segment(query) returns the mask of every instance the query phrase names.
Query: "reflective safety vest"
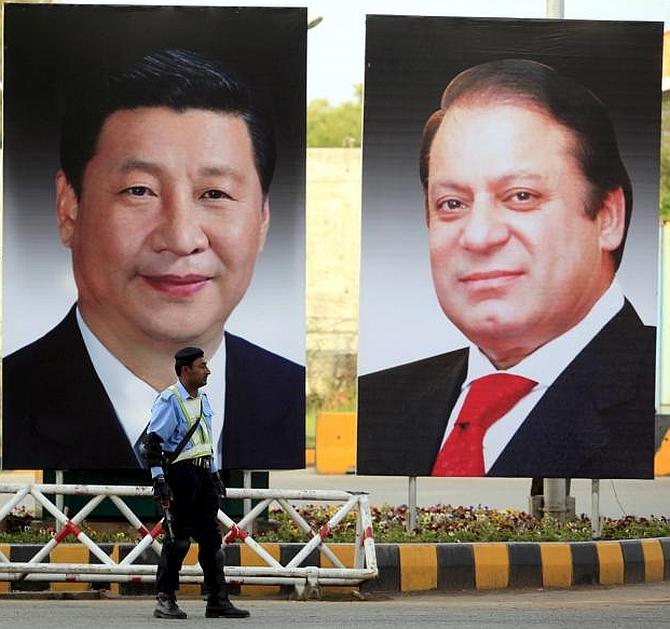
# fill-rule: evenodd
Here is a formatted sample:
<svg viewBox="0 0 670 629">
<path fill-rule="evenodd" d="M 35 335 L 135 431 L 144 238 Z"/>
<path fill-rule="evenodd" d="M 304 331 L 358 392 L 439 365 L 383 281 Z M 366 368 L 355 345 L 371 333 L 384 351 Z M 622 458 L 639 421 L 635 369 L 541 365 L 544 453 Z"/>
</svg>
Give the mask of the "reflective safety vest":
<svg viewBox="0 0 670 629">
<path fill-rule="evenodd" d="M 200 401 L 200 415 L 192 417 L 176 386 L 177 385 L 173 385 L 168 388 L 175 396 L 179 404 L 183 415 L 187 422 L 189 428 L 191 428 L 195 422 L 199 420 L 199 424 L 190 439 L 187 446 L 172 463 L 176 462 L 213 455 L 213 445 L 211 436 L 206 423 L 203 417 L 203 407 L 202 398 Z"/>
</svg>

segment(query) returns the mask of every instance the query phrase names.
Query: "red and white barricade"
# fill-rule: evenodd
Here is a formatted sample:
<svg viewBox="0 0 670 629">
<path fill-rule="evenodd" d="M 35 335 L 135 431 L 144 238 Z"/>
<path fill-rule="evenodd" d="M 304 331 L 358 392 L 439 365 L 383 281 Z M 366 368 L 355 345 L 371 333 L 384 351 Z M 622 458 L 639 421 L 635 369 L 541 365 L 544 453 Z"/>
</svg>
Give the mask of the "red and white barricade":
<svg viewBox="0 0 670 629">
<path fill-rule="evenodd" d="M 226 566 L 225 573 L 228 581 L 241 584 L 271 584 L 294 585 L 299 594 L 304 594 L 306 588 L 316 588 L 321 585 L 356 585 L 378 575 L 370 508 L 367 493 L 327 490 L 230 489 L 226 490 L 228 498 L 260 501 L 237 523 L 220 509 L 217 516 L 227 530 L 224 536 L 224 546 L 239 541 L 249 547 L 264 563 L 259 566 Z M 31 497 L 59 523 L 59 531 L 27 561 L 15 562 L 0 551 L 0 580 L 136 582 L 152 582 L 155 578 L 156 565 L 134 563 L 150 547 L 159 555 L 162 548 L 158 538 L 162 531 L 161 521 L 149 530 L 126 503 L 124 497 L 152 497 L 152 488 L 143 486 L 41 484 L 0 484 L 0 494 L 14 494 L 0 509 L 0 522 L 26 497 Z M 127 520 L 141 535 L 140 541 L 121 561 L 115 561 L 82 530 L 83 521 L 105 499 L 110 500 Z M 267 552 L 250 531 L 256 518 L 272 505 L 280 506 L 311 539 L 284 565 Z M 356 528 L 354 566 L 345 566 L 328 544 L 328 538 L 350 512 L 356 513 Z M 99 560 L 99 564 L 46 563 L 51 551 L 69 535 L 73 535 Z M 343 503 L 327 523 L 319 527 L 310 525 L 292 504 L 297 501 L 311 503 Z M 64 495 L 91 496 L 90 500 L 70 518 L 46 495 Z M 198 564 L 182 568 L 181 582 L 202 583 L 202 572 Z M 319 550 L 333 566 L 326 568 L 302 565 L 314 550 Z"/>
</svg>

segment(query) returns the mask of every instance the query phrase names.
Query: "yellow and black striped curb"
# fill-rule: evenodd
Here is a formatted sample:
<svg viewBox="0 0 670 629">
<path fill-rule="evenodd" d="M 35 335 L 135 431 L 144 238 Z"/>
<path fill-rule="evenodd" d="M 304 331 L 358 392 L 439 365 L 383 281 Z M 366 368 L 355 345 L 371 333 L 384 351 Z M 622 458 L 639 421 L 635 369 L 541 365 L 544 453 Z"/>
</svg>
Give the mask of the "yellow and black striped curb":
<svg viewBox="0 0 670 629">
<path fill-rule="evenodd" d="M 379 578 L 360 585 L 363 592 L 396 592 L 474 590 L 535 587 L 540 588 L 656 582 L 670 579 L 670 537 L 637 540 L 535 543 L 531 542 L 491 543 L 403 544 L 376 544 Z M 0 592 L 23 590 L 78 591 L 103 588 L 127 595 L 152 594 L 155 585 L 138 580 L 133 583 L 108 584 L 96 583 L 0 582 Z M 62 544 L 49 554 L 52 563 L 99 563 L 99 559 L 81 544 Z M 226 547 L 226 564 L 232 566 L 266 565 L 248 546 L 235 544 Z M 17 544 L 0 546 L 0 550 L 12 561 L 28 561 L 42 546 Z M 262 544 L 266 551 L 284 565 L 302 548 L 302 544 Z M 355 548 L 353 544 L 329 544 L 330 548 L 346 566 L 353 566 Z M 122 560 L 133 548 L 133 544 L 100 544 L 101 549 L 116 561 Z M 281 586 L 257 586 L 245 585 L 240 588 L 243 595 L 277 595 L 284 591 Z M 329 560 L 320 552 L 314 551 L 302 565 L 331 567 Z M 136 563 L 155 564 L 158 559 L 152 550 L 147 550 Z M 188 565 L 197 562 L 197 545 L 193 544 L 184 563 Z M 183 585 L 181 593 L 197 594 L 201 590 L 199 585 Z"/>
<path fill-rule="evenodd" d="M 523 543 L 423 544 L 377 545 L 377 554 L 381 577 L 374 588 L 404 592 L 432 590 L 481 590 L 526 587 L 567 587 L 586 584 L 605 585 L 652 582 L 670 580 L 670 537 L 656 539 L 612 541 L 556 543 Z M 389 562 L 385 555 L 392 555 Z"/>
</svg>

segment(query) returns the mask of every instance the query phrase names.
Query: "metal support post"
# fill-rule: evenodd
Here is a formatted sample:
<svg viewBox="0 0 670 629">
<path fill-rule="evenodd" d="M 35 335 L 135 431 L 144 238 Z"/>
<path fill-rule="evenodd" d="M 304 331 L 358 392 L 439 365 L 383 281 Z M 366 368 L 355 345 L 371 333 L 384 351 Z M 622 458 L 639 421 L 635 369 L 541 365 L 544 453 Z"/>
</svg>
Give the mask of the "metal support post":
<svg viewBox="0 0 670 629">
<path fill-rule="evenodd" d="M 564 0 L 546 0 L 546 16 L 549 18 L 557 18 L 559 19 L 564 18 Z"/>
<path fill-rule="evenodd" d="M 544 515 L 548 515 L 556 519 L 561 522 L 565 521 L 566 511 L 566 479 L 556 479 L 544 478 Z"/>
<path fill-rule="evenodd" d="M 592 479 L 591 496 L 591 517 L 592 537 L 596 539 L 600 538 L 601 530 L 601 521 L 599 508 L 600 490 L 600 483 L 599 479 Z"/>
<path fill-rule="evenodd" d="M 252 471 L 248 470 L 243 470 L 243 488 L 245 491 L 252 488 Z M 249 498 L 243 498 L 243 516 L 247 516 L 252 508 L 252 500 Z M 250 531 L 251 524 L 250 522 L 248 530 Z"/>
<path fill-rule="evenodd" d="M 408 508 L 407 529 L 409 533 L 416 528 L 417 516 L 417 477 L 411 475 L 408 479 Z"/>
<path fill-rule="evenodd" d="M 56 494 L 55 499 L 55 503 L 57 508 L 62 512 L 64 507 L 64 498 L 63 494 Z M 55 471 L 55 484 L 60 485 L 64 484 L 64 475 L 63 471 Z M 60 532 L 63 524 L 60 520 L 56 519 L 55 526 L 56 532 Z"/>
</svg>

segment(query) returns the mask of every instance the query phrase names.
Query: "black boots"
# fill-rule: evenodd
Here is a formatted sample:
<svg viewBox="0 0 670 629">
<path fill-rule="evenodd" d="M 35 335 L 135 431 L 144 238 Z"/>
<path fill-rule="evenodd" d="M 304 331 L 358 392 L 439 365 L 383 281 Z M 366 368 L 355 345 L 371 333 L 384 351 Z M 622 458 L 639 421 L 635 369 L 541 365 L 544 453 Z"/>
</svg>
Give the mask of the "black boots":
<svg viewBox="0 0 670 629">
<path fill-rule="evenodd" d="M 175 596 L 160 592 L 157 596 L 157 604 L 153 614 L 153 616 L 157 618 L 176 619 L 183 619 L 187 618 L 187 614 L 178 607 Z"/>
<path fill-rule="evenodd" d="M 212 596 L 211 594 L 207 602 L 205 614 L 207 618 L 216 618 L 220 617 L 233 618 L 244 618 L 250 615 L 249 611 L 236 608 L 229 599 L 226 593 Z"/>
<path fill-rule="evenodd" d="M 216 618 L 220 617 L 231 618 L 244 618 L 250 615 L 249 611 L 236 608 L 229 599 L 228 594 L 228 587 L 225 581 L 224 574 L 224 554 L 220 547 L 220 538 L 217 549 L 214 554 L 215 562 L 214 566 L 208 565 L 208 570 L 205 572 L 205 556 L 200 557 L 203 568 L 205 579 L 205 588 L 209 595 L 207 601 L 205 616 L 209 618 Z"/>
</svg>

